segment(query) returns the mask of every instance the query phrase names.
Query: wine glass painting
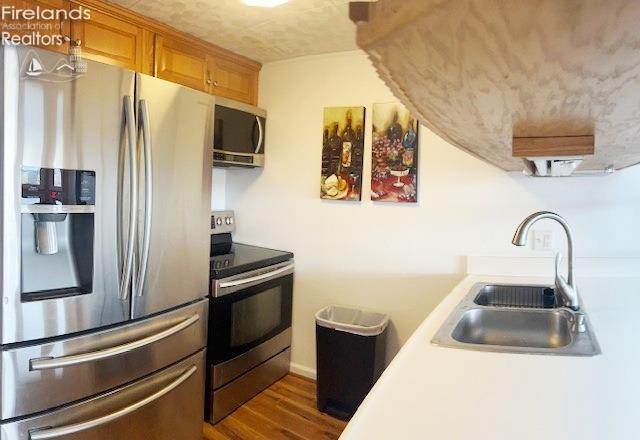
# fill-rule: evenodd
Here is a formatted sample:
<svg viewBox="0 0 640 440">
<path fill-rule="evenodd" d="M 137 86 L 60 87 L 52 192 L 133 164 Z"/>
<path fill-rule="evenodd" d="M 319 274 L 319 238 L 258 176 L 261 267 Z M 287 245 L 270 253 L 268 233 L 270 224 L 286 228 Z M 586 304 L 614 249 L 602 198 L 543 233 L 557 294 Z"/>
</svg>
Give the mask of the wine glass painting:
<svg viewBox="0 0 640 440">
<path fill-rule="evenodd" d="M 320 197 L 324 199 L 361 201 L 364 142 L 365 107 L 329 107 L 324 109 L 322 159 Z"/>
<path fill-rule="evenodd" d="M 373 104 L 371 198 L 375 201 L 379 201 L 413 203 L 417 202 L 418 130 L 418 122 L 403 105 L 398 103 Z"/>
</svg>

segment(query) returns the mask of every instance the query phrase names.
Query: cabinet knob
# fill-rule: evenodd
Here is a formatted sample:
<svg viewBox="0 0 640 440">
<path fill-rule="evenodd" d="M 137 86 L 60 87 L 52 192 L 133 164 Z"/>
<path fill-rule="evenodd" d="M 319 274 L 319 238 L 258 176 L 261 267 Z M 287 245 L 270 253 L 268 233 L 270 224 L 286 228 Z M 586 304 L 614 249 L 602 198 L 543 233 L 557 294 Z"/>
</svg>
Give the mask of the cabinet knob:
<svg viewBox="0 0 640 440">
<path fill-rule="evenodd" d="M 217 87 L 218 86 L 218 82 L 217 81 L 213 81 L 213 85 Z"/>
<path fill-rule="evenodd" d="M 211 79 L 207 79 L 206 82 L 208 85 L 211 85 L 212 83 Z"/>
<path fill-rule="evenodd" d="M 64 40 L 66 42 L 72 44 L 70 45 L 79 46 L 81 45 L 81 41 L 80 39 L 72 40 L 69 36 L 65 35 L 60 35 Z"/>
</svg>

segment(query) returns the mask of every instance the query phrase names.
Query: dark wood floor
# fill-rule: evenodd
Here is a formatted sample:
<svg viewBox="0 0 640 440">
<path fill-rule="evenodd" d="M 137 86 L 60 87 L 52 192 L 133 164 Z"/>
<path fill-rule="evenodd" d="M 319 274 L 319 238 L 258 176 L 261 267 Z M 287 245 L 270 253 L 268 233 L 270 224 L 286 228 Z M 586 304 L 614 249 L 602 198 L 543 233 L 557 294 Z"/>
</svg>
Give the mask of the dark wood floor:
<svg viewBox="0 0 640 440">
<path fill-rule="evenodd" d="M 204 440 L 303 440 L 337 439 L 345 427 L 347 422 L 340 421 L 318 411 L 316 407 L 316 386 L 314 381 L 294 375 L 288 375 L 252 399 L 230 415 L 214 426 L 204 423 Z"/>
</svg>

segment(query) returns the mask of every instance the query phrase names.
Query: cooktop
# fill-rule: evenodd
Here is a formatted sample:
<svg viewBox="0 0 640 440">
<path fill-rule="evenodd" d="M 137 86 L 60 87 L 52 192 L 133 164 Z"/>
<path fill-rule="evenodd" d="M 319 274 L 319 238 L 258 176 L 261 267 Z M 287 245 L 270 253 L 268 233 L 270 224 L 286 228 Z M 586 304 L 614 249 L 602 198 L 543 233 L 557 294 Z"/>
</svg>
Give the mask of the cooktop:
<svg viewBox="0 0 640 440">
<path fill-rule="evenodd" d="M 288 261 L 294 257 L 294 253 L 238 243 L 230 243 L 230 247 L 227 252 L 216 255 L 213 252 L 210 259 L 210 275 L 211 279 L 220 279 L 257 269 Z"/>
</svg>

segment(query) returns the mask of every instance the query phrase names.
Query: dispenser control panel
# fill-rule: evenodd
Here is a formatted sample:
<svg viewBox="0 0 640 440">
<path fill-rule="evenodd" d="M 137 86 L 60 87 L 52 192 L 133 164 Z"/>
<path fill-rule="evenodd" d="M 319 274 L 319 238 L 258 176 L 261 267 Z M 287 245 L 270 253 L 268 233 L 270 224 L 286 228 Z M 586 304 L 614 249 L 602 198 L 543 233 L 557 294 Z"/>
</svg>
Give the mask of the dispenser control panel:
<svg viewBox="0 0 640 440">
<path fill-rule="evenodd" d="M 93 171 L 23 166 L 21 178 L 22 204 L 73 205 L 95 205 L 95 172 Z"/>
</svg>

